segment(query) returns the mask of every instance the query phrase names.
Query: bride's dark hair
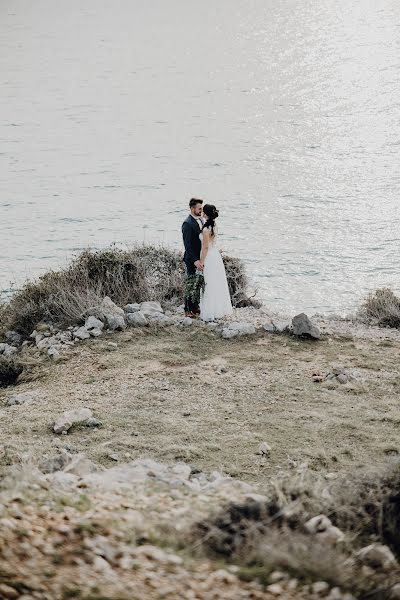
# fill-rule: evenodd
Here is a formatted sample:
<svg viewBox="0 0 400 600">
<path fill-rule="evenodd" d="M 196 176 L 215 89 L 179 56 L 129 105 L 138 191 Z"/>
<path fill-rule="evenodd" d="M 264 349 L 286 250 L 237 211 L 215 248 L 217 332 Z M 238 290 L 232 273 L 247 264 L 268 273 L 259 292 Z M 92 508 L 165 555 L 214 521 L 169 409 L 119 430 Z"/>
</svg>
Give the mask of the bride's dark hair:
<svg viewBox="0 0 400 600">
<path fill-rule="evenodd" d="M 205 204 L 203 207 L 203 213 L 207 216 L 207 220 L 203 227 L 203 231 L 206 227 L 211 229 L 211 236 L 214 237 L 215 233 L 214 229 L 215 227 L 215 220 L 219 217 L 219 213 L 215 206 L 209 204 Z"/>
</svg>

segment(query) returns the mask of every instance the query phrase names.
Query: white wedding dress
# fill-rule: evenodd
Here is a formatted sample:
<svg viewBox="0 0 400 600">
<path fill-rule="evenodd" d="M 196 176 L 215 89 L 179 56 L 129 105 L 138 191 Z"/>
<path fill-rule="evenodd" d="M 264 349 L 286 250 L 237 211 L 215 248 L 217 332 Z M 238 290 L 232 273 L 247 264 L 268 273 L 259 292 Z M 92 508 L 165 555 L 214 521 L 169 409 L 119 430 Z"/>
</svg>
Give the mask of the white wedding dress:
<svg viewBox="0 0 400 600">
<path fill-rule="evenodd" d="M 200 304 L 200 318 L 204 321 L 210 322 L 228 315 L 232 314 L 233 310 L 229 291 L 225 269 L 222 257 L 216 244 L 217 232 L 214 237 L 210 238 L 207 255 L 204 264 L 204 272 L 205 288 L 201 295 Z M 203 244 L 203 235 L 201 232 L 200 237 Z"/>
</svg>

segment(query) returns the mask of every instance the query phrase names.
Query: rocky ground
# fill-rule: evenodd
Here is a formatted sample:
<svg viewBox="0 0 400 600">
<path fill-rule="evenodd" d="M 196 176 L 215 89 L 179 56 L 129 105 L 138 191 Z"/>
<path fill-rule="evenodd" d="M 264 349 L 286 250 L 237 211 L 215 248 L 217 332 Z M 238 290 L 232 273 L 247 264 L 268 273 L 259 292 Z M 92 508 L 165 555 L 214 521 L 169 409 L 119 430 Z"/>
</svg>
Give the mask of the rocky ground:
<svg viewBox="0 0 400 600">
<path fill-rule="evenodd" d="M 372 328 L 342 320 L 314 318 L 313 338 L 286 334 L 290 321 L 261 309 L 238 309 L 233 317 L 217 327 L 183 319 L 181 313 L 164 313 L 153 306 L 132 305 L 124 310 L 107 306 L 109 318 L 100 312 L 88 316 L 85 325 L 60 332 L 40 323 L 29 342 L 19 349 L 19 340 L 9 337 L 0 352 L 18 355 L 26 367 L 18 385 L 0 391 L 0 462 L 1 484 L 0 507 L 0 598 L 51 600 L 61 598 L 111 599 L 140 598 L 296 598 L 343 598 L 346 594 L 321 581 L 303 581 L 273 572 L 268 582 L 243 581 L 237 565 L 204 557 L 190 536 L 193 525 L 215 513 L 228 502 L 242 502 L 262 495 L 271 479 L 283 471 L 308 470 L 327 482 L 369 465 L 382 467 L 399 456 L 399 332 Z"/>
</svg>

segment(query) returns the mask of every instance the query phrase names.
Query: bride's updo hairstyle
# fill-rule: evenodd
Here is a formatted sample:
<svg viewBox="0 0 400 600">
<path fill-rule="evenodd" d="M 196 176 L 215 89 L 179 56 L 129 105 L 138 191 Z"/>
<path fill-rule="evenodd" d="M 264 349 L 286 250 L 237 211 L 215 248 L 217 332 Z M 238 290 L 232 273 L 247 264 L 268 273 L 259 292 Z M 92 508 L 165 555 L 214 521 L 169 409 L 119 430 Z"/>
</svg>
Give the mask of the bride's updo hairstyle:
<svg viewBox="0 0 400 600">
<path fill-rule="evenodd" d="M 215 206 L 209 204 L 205 204 L 203 207 L 203 213 L 206 215 L 207 219 L 206 223 L 204 224 L 203 229 L 208 228 L 212 229 L 211 230 L 211 235 L 213 238 L 215 234 L 214 230 L 215 226 L 215 220 L 219 217 L 219 213 Z"/>
</svg>

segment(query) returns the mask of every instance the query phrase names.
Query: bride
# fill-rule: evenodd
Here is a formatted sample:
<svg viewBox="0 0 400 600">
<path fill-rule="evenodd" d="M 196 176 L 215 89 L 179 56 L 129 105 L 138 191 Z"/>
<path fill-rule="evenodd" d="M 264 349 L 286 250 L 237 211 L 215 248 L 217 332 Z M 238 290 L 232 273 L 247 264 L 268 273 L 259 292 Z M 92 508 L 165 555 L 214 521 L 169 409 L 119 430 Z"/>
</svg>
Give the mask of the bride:
<svg viewBox="0 0 400 600">
<path fill-rule="evenodd" d="M 205 287 L 204 291 L 201 295 L 200 304 L 200 318 L 204 321 L 212 321 L 223 317 L 229 315 L 233 312 L 225 269 L 222 257 L 216 245 L 217 233 L 215 221 L 219 214 L 215 206 L 207 204 L 203 206 L 203 215 L 206 220 L 203 226 L 200 236 L 202 243 L 202 247 L 200 260 L 204 275 Z"/>
</svg>

